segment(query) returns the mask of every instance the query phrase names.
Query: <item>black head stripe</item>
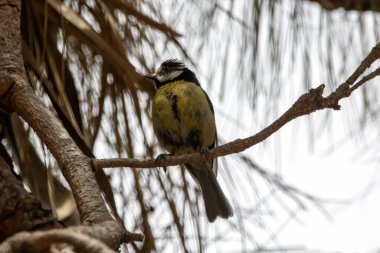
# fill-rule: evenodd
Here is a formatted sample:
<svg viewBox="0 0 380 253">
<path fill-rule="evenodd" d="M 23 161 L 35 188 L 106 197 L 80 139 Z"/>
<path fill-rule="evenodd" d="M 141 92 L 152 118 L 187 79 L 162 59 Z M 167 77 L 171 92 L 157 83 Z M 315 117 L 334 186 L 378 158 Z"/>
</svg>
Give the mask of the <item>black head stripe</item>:
<svg viewBox="0 0 380 253">
<path fill-rule="evenodd" d="M 161 68 L 165 70 L 168 70 L 181 69 L 185 68 L 185 65 L 180 61 L 176 59 L 170 59 L 165 61 L 161 64 Z"/>
<path fill-rule="evenodd" d="M 194 83 L 199 86 L 199 82 L 194 72 L 193 72 L 185 66 L 185 64 L 178 60 L 174 59 L 170 59 L 165 61 L 164 61 L 158 69 L 156 74 L 157 78 L 155 80 L 156 87 L 159 88 L 163 86 L 168 83 L 174 82 L 175 81 L 181 81 L 181 80 Z M 170 78 L 168 78 L 171 73 L 177 71 L 181 71 L 181 72 L 178 76 Z M 158 77 L 163 77 L 161 78 Z"/>
</svg>

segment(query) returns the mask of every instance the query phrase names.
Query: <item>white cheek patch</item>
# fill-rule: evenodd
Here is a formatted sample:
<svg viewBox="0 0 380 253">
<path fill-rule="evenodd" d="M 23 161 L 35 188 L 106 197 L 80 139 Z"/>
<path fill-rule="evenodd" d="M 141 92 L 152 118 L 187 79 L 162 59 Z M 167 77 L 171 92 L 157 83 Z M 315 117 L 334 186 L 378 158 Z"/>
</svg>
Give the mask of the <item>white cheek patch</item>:
<svg viewBox="0 0 380 253">
<path fill-rule="evenodd" d="M 169 80 L 173 80 L 174 79 L 183 73 L 183 70 L 176 70 L 178 71 L 173 71 L 165 75 L 159 76 L 157 76 L 157 78 L 160 82 L 164 82 Z"/>
</svg>

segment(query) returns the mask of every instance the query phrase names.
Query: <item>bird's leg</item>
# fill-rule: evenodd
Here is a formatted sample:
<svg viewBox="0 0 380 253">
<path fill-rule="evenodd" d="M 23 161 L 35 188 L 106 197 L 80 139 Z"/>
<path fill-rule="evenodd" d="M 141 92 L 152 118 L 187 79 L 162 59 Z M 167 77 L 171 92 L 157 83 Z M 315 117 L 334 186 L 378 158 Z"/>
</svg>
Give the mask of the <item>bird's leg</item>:
<svg viewBox="0 0 380 253">
<path fill-rule="evenodd" d="M 173 156 L 173 154 L 161 154 L 157 156 L 155 160 L 157 166 L 160 164 L 161 160 L 166 158 L 167 157 Z M 167 170 L 166 166 L 162 166 L 162 167 L 166 174 Z"/>
</svg>

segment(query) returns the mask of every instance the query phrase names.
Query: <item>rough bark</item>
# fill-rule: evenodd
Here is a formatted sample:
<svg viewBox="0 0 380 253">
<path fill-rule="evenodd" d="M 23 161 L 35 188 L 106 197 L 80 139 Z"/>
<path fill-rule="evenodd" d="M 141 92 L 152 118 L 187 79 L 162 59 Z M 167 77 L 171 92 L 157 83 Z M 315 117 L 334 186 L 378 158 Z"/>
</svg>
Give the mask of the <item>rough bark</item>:
<svg viewBox="0 0 380 253">
<path fill-rule="evenodd" d="M 55 158 L 73 193 L 79 212 L 82 223 L 88 225 L 97 223 L 107 225 L 112 229 L 113 233 L 107 235 L 109 238 L 102 238 L 104 242 L 116 249 L 122 241 L 126 239 L 126 234 L 124 230 L 109 214 L 103 201 L 92 170 L 90 159 L 83 154 L 76 145 L 60 122 L 35 94 L 28 82 L 25 71 L 21 51 L 20 20 L 20 15 L 21 1 L 11 0 L 0 0 L 0 91 L 2 92 L 0 100 L 2 109 L 15 112 L 25 120 L 33 129 Z"/>
<path fill-rule="evenodd" d="M 20 9 L 21 5 L 19 1 L 0 1 L 0 27 L 1 31 L 0 36 L 0 80 L 11 77 L 12 83 L 2 98 L 3 104 L 19 115 L 31 126 L 51 152 L 57 161 L 66 179 L 70 185 L 74 195 L 79 211 L 82 222 L 87 223 L 99 222 L 111 219 L 101 198 L 100 191 L 95 181 L 91 166 L 90 160 L 80 151 L 67 132 L 53 114 L 34 93 L 28 82 L 24 68 L 21 50 L 21 40 L 19 29 L 20 25 L 19 21 Z"/>
<path fill-rule="evenodd" d="M 340 8 L 342 8 L 346 10 L 361 11 L 372 11 L 379 12 L 380 10 L 380 2 L 377 0 L 308 0 L 310 1 L 319 3 L 323 8 L 330 10 L 334 10 Z"/>
<path fill-rule="evenodd" d="M 54 218 L 51 211 L 42 208 L 40 202 L 36 199 L 24 189 L 22 181 L 17 178 L 12 172 L 10 166 L 5 160 L 10 160 L 3 157 L 6 156 L 5 149 L 0 143 L 0 190 L 1 194 L 0 203 L 0 242 L 14 234 L 21 231 L 30 231 L 40 229 L 61 228 L 61 226 Z"/>
</svg>

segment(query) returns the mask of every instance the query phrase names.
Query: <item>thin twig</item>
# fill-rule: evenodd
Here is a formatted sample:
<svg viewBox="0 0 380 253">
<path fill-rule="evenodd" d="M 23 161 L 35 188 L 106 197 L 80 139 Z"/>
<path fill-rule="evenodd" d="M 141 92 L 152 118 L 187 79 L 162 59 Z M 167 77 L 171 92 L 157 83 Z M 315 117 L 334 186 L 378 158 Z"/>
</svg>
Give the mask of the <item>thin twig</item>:
<svg viewBox="0 0 380 253">
<path fill-rule="evenodd" d="M 306 93 L 299 97 L 295 103 L 281 116 L 270 125 L 254 135 L 244 139 L 238 139 L 223 145 L 214 148 L 206 155 L 208 159 L 213 159 L 220 156 L 224 156 L 241 152 L 263 141 L 277 131 L 283 126 L 294 119 L 304 115 L 310 114 L 318 110 L 327 109 L 340 110 L 339 101 L 343 98 L 350 96 L 352 92 L 367 82 L 380 74 L 380 68 L 367 75 L 356 83 L 357 79 L 363 74 L 365 70 L 371 66 L 373 62 L 380 58 L 380 43 L 378 43 L 361 63 L 351 76 L 345 82 L 338 86 L 336 90 L 326 97 L 322 96 L 325 85 L 321 84 L 317 88 L 311 89 Z M 151 159 L 134 159 L 126 158 L 104 159 L 93 159 L 94 169 L 99 170 L 105 168 L 125 167 L 138 168 L 150 168 L 172 166 L 187 163 L 196 160 L 203 159 L 204 154 L 195 153 L 185 155 L 165 157 L 159 160 Z"/>
</svg>

